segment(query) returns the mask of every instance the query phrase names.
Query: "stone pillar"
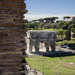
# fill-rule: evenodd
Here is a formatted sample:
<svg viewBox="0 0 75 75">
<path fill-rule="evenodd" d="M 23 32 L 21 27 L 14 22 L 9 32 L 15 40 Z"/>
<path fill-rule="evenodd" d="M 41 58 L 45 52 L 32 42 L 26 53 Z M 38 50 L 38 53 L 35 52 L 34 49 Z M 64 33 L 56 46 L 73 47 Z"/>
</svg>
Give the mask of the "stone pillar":
<svg viewBox="0 0 75 75">
<path fill-rule="evenodd" d="M 27 75 L 25 74 L 26 72 L 26 67 L 25 54 L 26 56 L 25 50 L 26 46 L 24 37 L 25 32 L 24 31 L 24 22 L 23 17 L 24 19 L 24 13 L 25 13 L 27 12 L 25 8 L 26 8 L 26 3 L 25 5 L 24 0 L 0 0 L 0 75 Z"/>
</svg>

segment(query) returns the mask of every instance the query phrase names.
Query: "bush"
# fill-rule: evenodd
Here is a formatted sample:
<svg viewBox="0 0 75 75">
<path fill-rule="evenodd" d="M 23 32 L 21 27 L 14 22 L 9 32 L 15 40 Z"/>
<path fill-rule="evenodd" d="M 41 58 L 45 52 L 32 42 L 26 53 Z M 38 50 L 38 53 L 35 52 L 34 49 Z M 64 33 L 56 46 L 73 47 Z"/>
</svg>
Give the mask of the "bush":
<svg viewBox="0 0 75 75">
<path fill-rule="evenodd" d="M 25 23 L 26 28 L 33 29 L 38 29 L 39 25 L 39 23 L 35 22 L 30 22 L 26 24 Z"/>
<path fill-rule="evenodd" d="M 58 39 L 59 40 L 64 40 L 66 38 L 66 34 L 67 30 L 59 29 L 58 31 L 57 29 Z"/>
<path fill-rule="evenodd" d="M 75 28 L 72 28 L 71 30 L 74 34 L 75 32 Z"/>
<path fill-rule="evenodd" d="M 66 34 L 67 30 L 59 29 L 46 29 L 44 30 L 52 31 L 56 31 L 57 33 L 57 40 L 64 40 L 66 38 Z"/>
</svg>

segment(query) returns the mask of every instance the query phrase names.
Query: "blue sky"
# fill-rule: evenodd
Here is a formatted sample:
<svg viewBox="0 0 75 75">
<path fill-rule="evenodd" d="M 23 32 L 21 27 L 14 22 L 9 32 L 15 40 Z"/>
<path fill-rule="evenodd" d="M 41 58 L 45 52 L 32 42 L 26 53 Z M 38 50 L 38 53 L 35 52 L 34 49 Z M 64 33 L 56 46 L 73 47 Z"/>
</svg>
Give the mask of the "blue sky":
<svg viewBox="0 0 75 75">
<path fill-rule="evenodd" d="M 26 18 L 30 20 L 36 19 L 44 17 L 53 16 L 60 16 L 58 17 L 66 16 L 70 15 L 71 16 L 75 15 L 75 0 L 26 0 L 27 7 L 28 13 L 26 14 Z"/>
</svg>

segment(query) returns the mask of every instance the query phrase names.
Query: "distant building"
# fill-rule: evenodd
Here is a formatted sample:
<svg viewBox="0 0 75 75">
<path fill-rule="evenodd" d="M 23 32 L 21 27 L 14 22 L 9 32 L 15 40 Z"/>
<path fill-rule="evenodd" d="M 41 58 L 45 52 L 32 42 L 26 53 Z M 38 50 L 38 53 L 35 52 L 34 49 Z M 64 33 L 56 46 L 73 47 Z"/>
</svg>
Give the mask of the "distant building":
<svg viewBox="0 0 75 75">
<path fill-rule="evenodd" d="M 71 21 L 75 21 L 75 16 L 72 16 L 70 20 Z"/>
</svg>

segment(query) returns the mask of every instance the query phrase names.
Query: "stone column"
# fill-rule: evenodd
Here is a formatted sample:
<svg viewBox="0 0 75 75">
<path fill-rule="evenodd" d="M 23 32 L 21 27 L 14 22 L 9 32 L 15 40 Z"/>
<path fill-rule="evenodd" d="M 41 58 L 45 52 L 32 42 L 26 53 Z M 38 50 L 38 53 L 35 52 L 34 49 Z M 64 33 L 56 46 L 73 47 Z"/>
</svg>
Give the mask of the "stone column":
<svg viewBox="0 0 75 75">
<path fill-rule="evenodd" d="M 26 3 L 25 5 L 24 0 L 0 0 L 0 75 L 27 75 L 24 73 L 28 72 L 26 70 L 26 64 L 25 57 L 26 55 L 25 50 L 26 46 L 24 36 L 25 32 L 24 31 L 24 22 L 23 17 L 24 19 L 24 13 L 25 13 L 28 11 L 24 8 L 26 8 Z"/>
</svg>

